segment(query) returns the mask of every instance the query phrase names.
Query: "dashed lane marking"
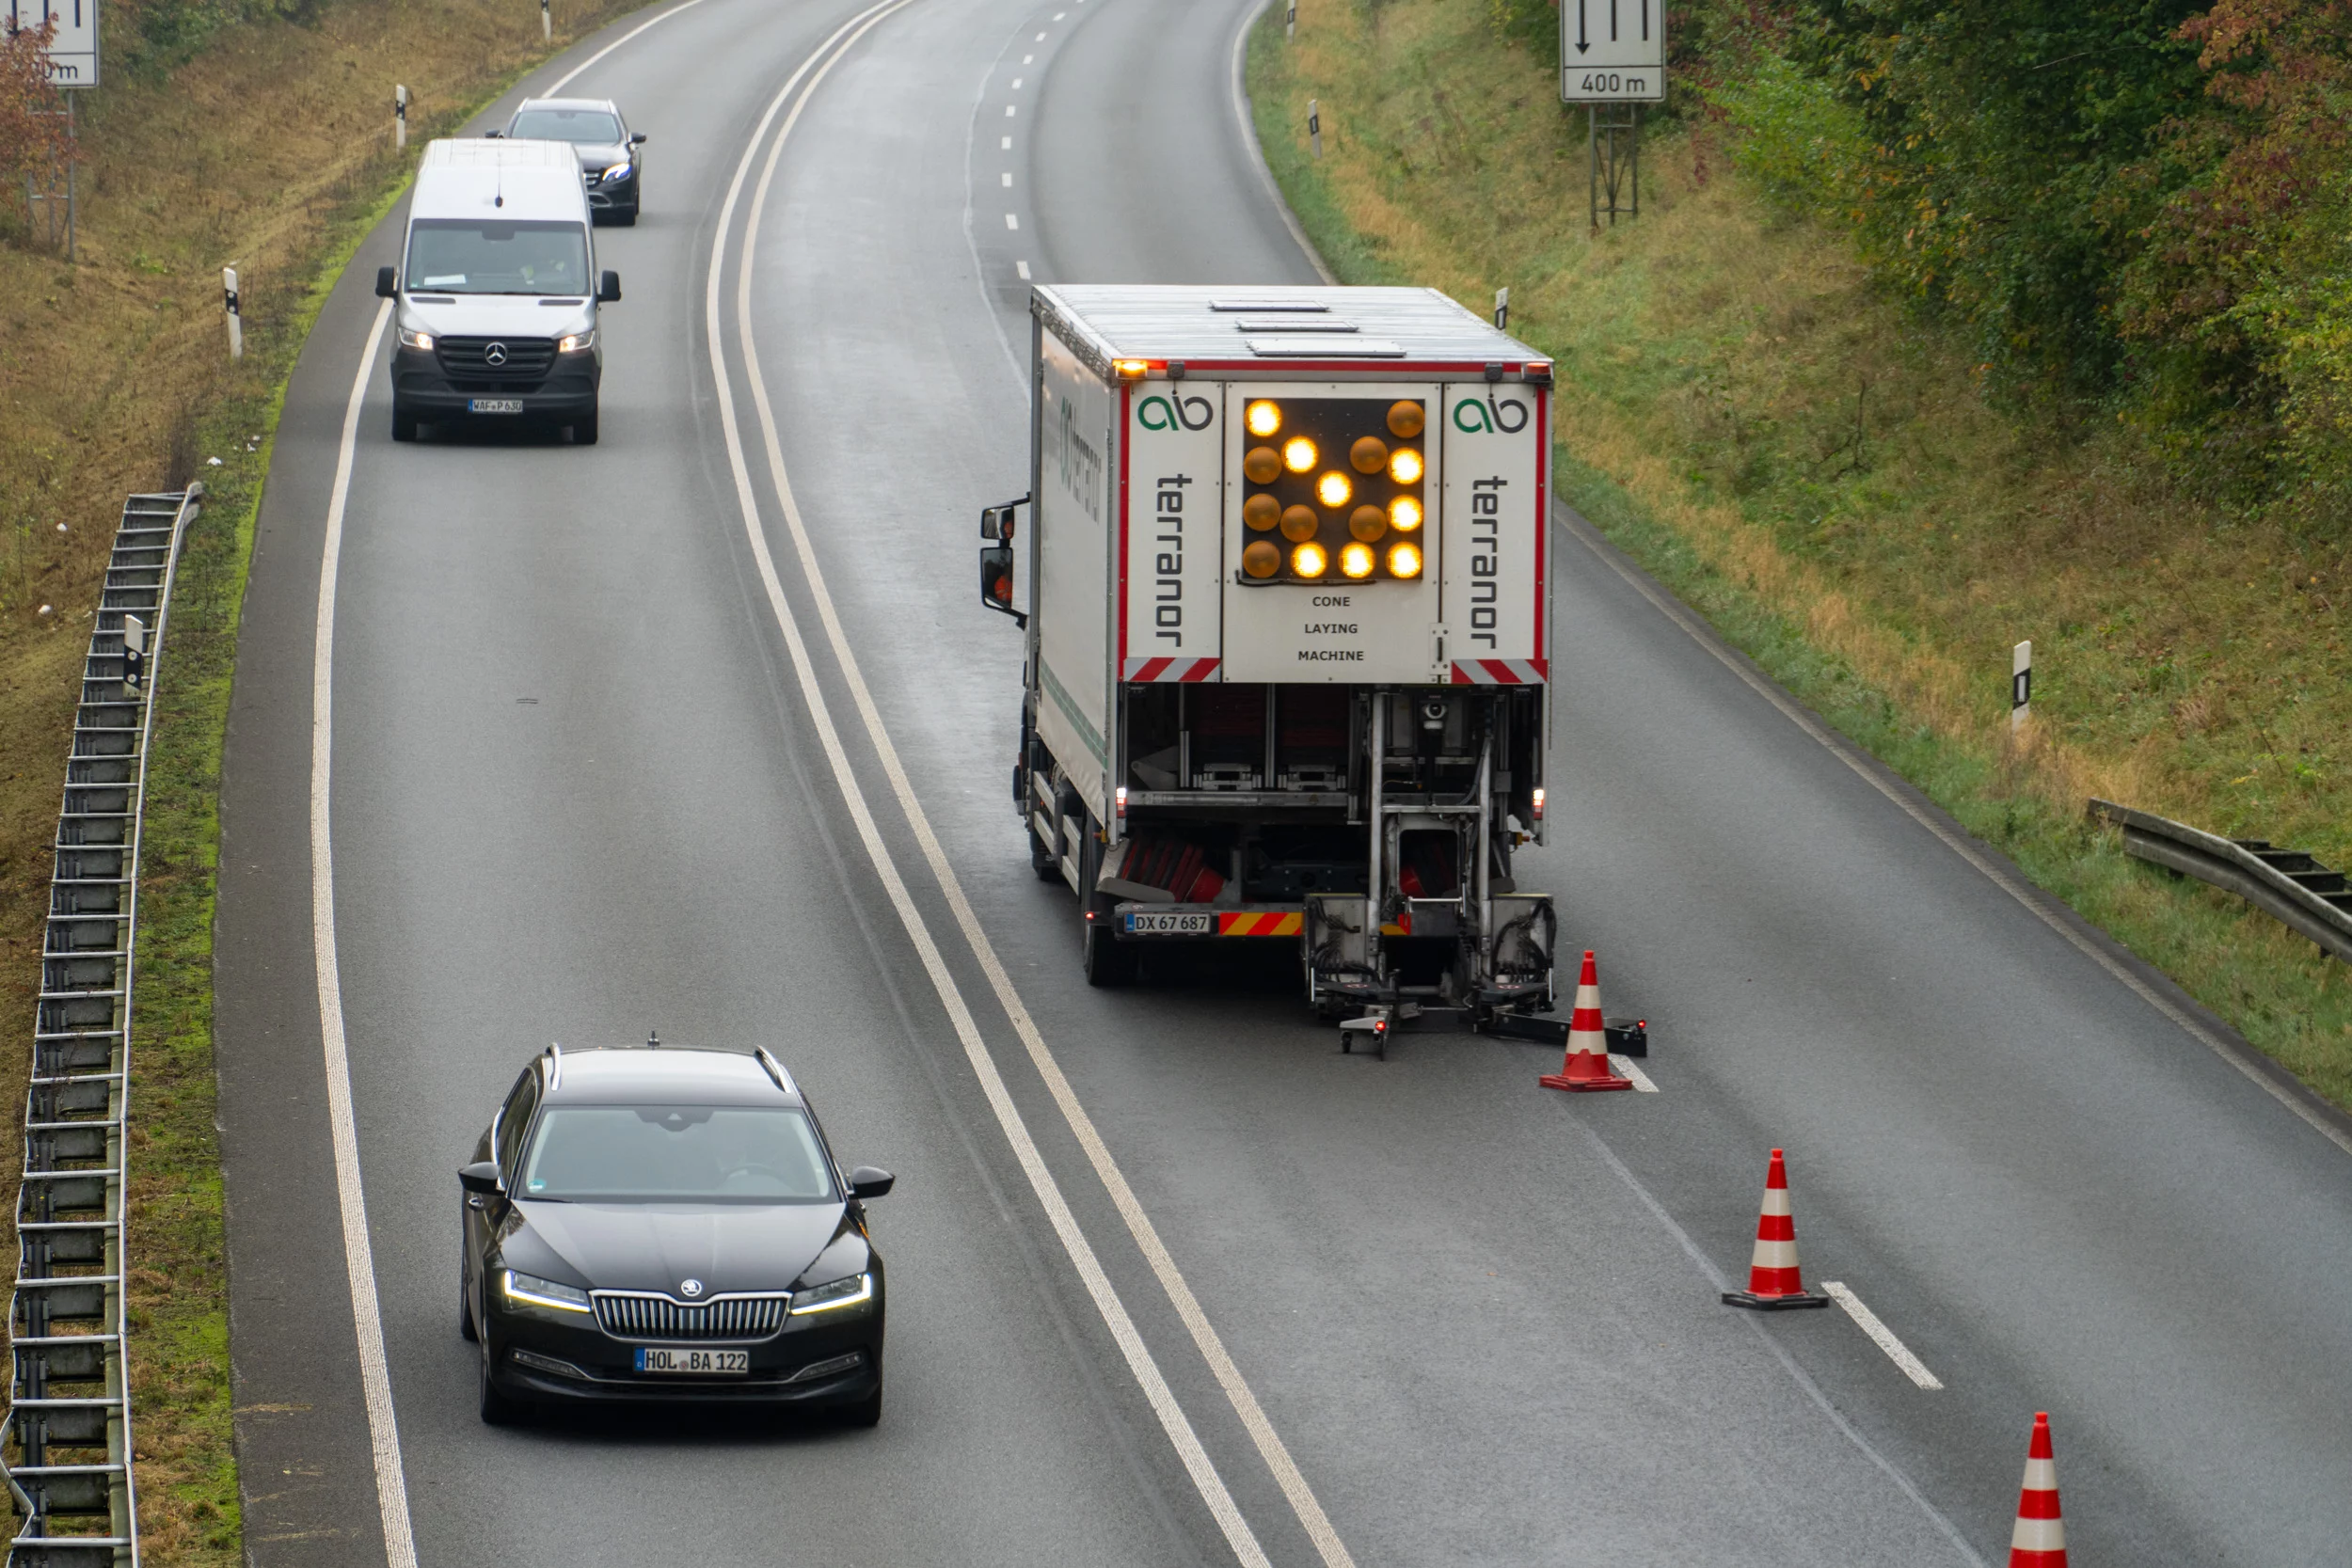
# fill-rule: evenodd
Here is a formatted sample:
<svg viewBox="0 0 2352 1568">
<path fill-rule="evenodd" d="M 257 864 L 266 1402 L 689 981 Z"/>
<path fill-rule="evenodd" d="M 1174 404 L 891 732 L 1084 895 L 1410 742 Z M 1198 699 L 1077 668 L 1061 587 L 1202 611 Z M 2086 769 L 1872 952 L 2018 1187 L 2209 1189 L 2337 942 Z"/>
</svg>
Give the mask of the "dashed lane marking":
<svg viewBox="0 0 2352 1568">
<path fill-rule="evenodd" d="M 1840 1282 L 1823 1281 L 1821 1288 L 1918 1387 L 1931 1391 L 1940 1390 L 1945 1386 L 1926 1367 L 1847 1286 Z"/>
</svg>

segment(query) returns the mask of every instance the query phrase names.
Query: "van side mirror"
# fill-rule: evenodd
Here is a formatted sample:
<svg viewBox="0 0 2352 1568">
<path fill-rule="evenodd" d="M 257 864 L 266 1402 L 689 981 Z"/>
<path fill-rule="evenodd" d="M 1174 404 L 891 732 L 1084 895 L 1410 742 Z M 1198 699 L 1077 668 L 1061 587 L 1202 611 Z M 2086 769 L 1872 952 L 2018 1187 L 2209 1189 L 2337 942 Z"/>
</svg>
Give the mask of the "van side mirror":
<svg viewBox="0 0 2352 1568">
<path fill-rule="evenodd" d="M 888 1195 L 895 1183 L 895 1176 L 888 1171 L 868 1165 L 859 1165 L 850 1173 L 850 1195 L 853 1199 L 862 1200 L 876 1198 Z"/>
<path fill-rule="evenodd" d="M 493 129 L 484 132 L 485 139 L 501 139 L 503 135 L 502 131 Z"/>
<path fill-rule="evenodd" d="M 600 274 L 596 299 L 600 303 L 618 303 L 622 297 L 621 282 L 616 271 L 607 270 Z"/>
<path fill-rule="evenodd" d="M 391 266 L 380 266 L 376 274 L 374 292 L 377 297 L 389 299 L 397 297 L 397 270 Z"/>
<path fill-rule="evenodd" d="M 496 1161 L 482 1161 L 462 1167 L 458 1174 L 461 1188 L 469 1194 L 485 1196 L 499 1196 L 503 1195 L 502 1178 Z"/>
<path fill-rule="evenodd" d="M 643 146 L 650 139 L 647 135 L 643 132 L 632 134 L 630 140 L 631 146 Z"/>
</svg>

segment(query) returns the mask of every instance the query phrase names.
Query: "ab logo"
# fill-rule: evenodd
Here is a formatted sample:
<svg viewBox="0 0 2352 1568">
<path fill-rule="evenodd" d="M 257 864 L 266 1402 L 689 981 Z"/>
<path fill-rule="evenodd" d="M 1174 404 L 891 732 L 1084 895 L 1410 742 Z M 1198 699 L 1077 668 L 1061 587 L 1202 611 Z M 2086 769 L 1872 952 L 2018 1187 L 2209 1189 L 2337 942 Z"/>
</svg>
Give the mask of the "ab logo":
<svg viewBox="0 0 2352 1568">
<path fill-rule="evenodd" d="M 1146 430 L 1164 431 L 1181 428 L 1187 431 L 1207 429 L 1215 418 L 1214 404 L 1203 396 L 1171 397 L 1154 394 L 1143 399 L 1136 408 L 1137 423 Z"/>
<path fill-rule="evenodd" d="M 1530 408 L 1519 399 L 1502 399 L 1499 404 L 1490 392 L 1484 404 L 1473 400 L 1466 400 L 1454 405 L 1453 417 L 1456 429 L 1465 434 L 1516 434 L 1524 429 L 1530 420 Z"/>
</svg>

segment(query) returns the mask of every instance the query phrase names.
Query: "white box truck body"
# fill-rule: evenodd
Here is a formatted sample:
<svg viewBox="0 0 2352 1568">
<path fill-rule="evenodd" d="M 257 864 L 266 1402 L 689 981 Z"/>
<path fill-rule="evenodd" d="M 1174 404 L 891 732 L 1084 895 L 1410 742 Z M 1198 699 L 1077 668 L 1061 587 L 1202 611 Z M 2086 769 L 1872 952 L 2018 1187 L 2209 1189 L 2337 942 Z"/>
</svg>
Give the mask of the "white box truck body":
<svg viewBox="0 0 2352 1568">
<path fill-rule="evenodd" d="M 1028 640 L 1023 733 L 1013 784 L 1040 875 L 1066 879 L 1085 903 L 1087 972 L 1100 984 L 1124 980 L 1151 942 L 1277 938 L 1300 945 L 1310 1000 L 1326 1014 L 1452 1009 L 1470 1022 L 1550 1006 L 1552 915 L 1548 899 L 1516 891 L 1512 854 L 1541 836 L 1550 652 L 1548 550 L 1550 363 L 1433 290 L 1041 286 L 1034 291 L 1030 497 L 983 514 L 982 600 L 1023 618 Z M 1016 562 L 1025 562 L 1027 612 L 1017 610 Z"/>
</svg>

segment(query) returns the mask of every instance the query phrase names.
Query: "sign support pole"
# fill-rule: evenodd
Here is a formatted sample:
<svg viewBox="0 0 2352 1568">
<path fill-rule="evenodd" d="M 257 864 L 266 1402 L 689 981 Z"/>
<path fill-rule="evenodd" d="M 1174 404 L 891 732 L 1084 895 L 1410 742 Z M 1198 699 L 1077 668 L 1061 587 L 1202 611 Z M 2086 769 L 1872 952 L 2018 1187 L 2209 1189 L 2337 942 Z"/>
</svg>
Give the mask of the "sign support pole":
<svg viewBox="0 0 2352 1568">
<path fill-rule="evenodd" d="M 1641 116 L 1639 103 L 1595 103 L 1588 106 L 1588 131 L 1590 225 L 1597 232 L 1605 217 L 1612 228 L 1621 215 L 1629 220 L 1639 216 L 1639 149 Z"/>
</svg>

